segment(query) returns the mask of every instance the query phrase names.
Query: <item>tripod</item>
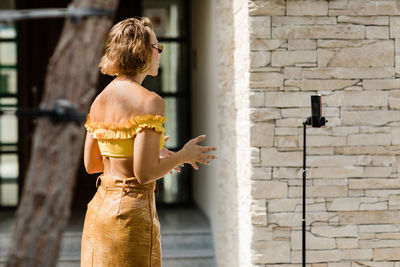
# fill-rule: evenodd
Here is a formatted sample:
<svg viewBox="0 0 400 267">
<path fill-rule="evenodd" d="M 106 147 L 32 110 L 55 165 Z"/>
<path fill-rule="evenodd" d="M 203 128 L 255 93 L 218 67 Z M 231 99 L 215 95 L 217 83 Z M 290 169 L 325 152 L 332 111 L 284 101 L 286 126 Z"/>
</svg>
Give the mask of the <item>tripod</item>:
<svg viewBox="0 0 400 267">
<path fill-rule="evenodd" d="M 304 122 L 303 123 L 303 165 L 302 172 L 303 176 L 302 201 L 302 266 L 305 267 L 306 265 L 306 126 L 311 124 L 313 128 L 314 127 L 318 128 L 325 125 L 327 121 L 325 117 L 321 117 L 313 116 L 312 117 L 308 117 L 306 121 Z"/>
</svg>

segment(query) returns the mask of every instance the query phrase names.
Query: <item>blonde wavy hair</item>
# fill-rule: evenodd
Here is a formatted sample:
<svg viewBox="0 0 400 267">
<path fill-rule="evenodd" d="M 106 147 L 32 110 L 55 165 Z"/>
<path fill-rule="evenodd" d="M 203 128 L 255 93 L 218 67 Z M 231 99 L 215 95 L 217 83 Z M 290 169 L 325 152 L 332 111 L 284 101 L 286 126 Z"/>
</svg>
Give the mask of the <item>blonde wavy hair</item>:
<svg viewBox="0 0 400 267">
<path fill-rule="evenodd" d="M 152 24 L 149 18 L 145 17 L 137 17 L 133 18 L 129 18 L 121 21 L 112 27 L 108 34 L 108 37 L 105 46 L 105 52 L 99 64 L 101 73 L 112 76 L 119 75 L 133 75 L 139 72 L 145 71 L 148 67 L 151 61 L 152 55 L 152 49 L 150 41 L 151 40 Z"/>
</svg>

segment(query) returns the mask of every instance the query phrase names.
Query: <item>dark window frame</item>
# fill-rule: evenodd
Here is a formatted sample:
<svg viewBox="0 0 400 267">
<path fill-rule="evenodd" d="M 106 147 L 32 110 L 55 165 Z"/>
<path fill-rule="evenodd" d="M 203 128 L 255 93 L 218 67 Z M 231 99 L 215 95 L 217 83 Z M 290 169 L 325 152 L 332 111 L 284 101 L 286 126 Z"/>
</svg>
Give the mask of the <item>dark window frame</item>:
<svg viewBox="0 0 400 267">
<path fill-rule="evenodd" d="M 16 143 L 0 143 L 0 155 L 12 154 L 16 154 L 18 159 L 18 176 L 13 178 L 9 177 L 0 177 L 0 187 L 4 184 L 17 184 L 17 202 L 15 206 L 3 205 L 2 198 L 1 187 L 0 189 L 0 210 L 15 210 L 18 206 L 20 202 L 22 189 L 21 191 L 22 172 L 20 161 L 21 156 L 20 143 L 20 123 L 18 119 L 17 129 L 18 135 Z M 18 49 L 18 41 L 19 37 L 18 32 L 17 25 L 15 22 L 14 26 L 17 34 L 14 38 L 0 38 L 0 44 L 5 43 L 15 43 L 16 47 L 16 61 L 15 65 L 2 65 L 0 62 L 0 69 L 15 69 L 17 77 L 16 76 L 17 84 L 17 93 L 0 93 L 0 98 L 16 98 L 16 105 L 4 104 L 0 104 L 0 109 L 2 110 L 6 108 L 17 109 L 19 105 L 19 74 L 18 76 L 20 66 L 19 63 L 19 59 L 20 57 Z M 3 149 L 7 147 L 15 147 L 15 149 Z M 1 165 L 1 159 L 0 162 Z"/>
<path fill-rule="evenodd" d="M 191 25 L 190 16 L 191 4 L 190 0 L 183 0 L 182 3 L 183 7 L 182 10 L 184 13 L 179 23 L 185 23 L 185 25 L 179 25 L 183 30 L 178 37 L 157 37 L 160 44 L 174 43 L 179 44 L 181 48 L 180 50 L 186 52 L 180 56 L 182 56 L 181 63 L 181 69 L 182 73 L 185 77 L 182 84 L 183 90 L 177 90 L 177 92 L 157 92 L 162 98 L 173 98 L 180 102 L 177 107 L 177 117 L 179 138 L 177 147 L 171 147 L 170 150 L 176 152 L 188 141 L 192 138 L 191 115 L 192 117 L 191 105 L 192 101 L 191 84 L 192 79 L 191 58 Z M 180 190 L 187 192 L 178 192 L 178 198 L 180 198 L 177 202 L 169 203 L 162 202 L 161 197 L 156 197 L 158 206 L 165 207 L 192 207 L 194 203 L 192 185 L 193 187 L 193 170 L 191 166 L 185 165 L 181 172 L 180 177 L 178 181 Z M 140 9 L 140 16 L 143 16 L 143 2 Z M 164 182 L 160 179 L 156 181 L 160 186 Z"/>
</svg>

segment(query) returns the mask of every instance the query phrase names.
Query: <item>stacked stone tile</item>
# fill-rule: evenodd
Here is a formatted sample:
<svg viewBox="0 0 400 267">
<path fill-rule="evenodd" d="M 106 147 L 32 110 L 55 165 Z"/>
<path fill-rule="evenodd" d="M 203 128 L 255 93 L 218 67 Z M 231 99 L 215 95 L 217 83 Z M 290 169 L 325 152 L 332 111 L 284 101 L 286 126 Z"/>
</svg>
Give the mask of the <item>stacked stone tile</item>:
<svg viewBox="0 0 400 267">
<path fill-rule="evenodd" d="M 252 265 L 257 266 L 301 266 L 301 209 L 302 183 L 301 176 L 303 135 L 302 123 L 310 114 L 310 94 L 322 94 L 323 114 L 329 121 L 327 126 L 319 129 L 308 127 L 307 134 L 308 169 L 307 179 L 307 259 L 312 267 L 354 267 L 359 266 L 400 267 L 400 83 L 400 7 L 395 0 L 249 0 L 248 5 L 248 15 L 250 52 L 249 65 L 250 71 L 248 95 L 250 130 L 251 225 L 253 234 L 251 241 Z"/>
</svg>

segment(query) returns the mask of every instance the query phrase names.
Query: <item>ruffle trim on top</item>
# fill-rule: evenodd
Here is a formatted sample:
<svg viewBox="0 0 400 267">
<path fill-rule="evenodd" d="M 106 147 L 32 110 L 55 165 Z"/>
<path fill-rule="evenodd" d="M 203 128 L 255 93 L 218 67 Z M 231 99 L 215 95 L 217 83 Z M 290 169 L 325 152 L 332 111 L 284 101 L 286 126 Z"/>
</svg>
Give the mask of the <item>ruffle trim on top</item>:
<svg viewBox="0 0 400 267">
<path fill-rule="evenodd" d="M 154 115 L 150 114 L 138 116 L 136 116 L 126 121 L 122 122 L 114 123 L 96 122 L 92 122 L 90 118 L 90 113 L 87 113 L 87 119 L 85 125 L 84 125 L 88 132 L 90 132 L 95 139 L 127 139 L 132 138 L 139 133 L 145 128 L 153 129 L 158 132 L 164 134 L 165 130 L 162 124 L 168 119 L 160 115 Z"/>
</svg>

